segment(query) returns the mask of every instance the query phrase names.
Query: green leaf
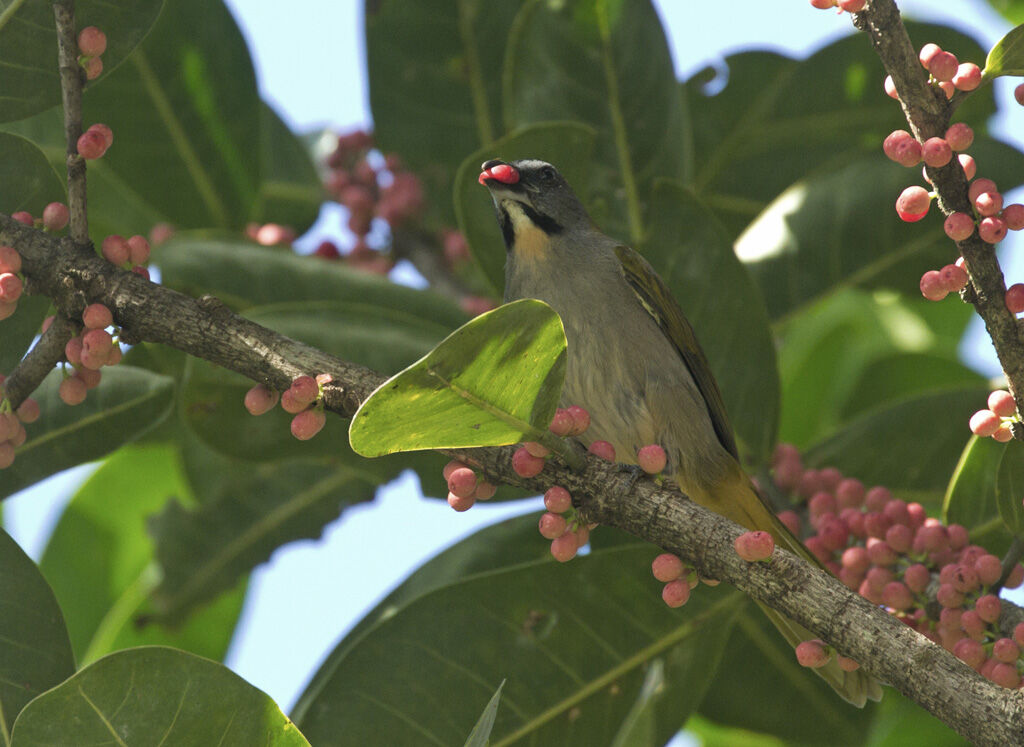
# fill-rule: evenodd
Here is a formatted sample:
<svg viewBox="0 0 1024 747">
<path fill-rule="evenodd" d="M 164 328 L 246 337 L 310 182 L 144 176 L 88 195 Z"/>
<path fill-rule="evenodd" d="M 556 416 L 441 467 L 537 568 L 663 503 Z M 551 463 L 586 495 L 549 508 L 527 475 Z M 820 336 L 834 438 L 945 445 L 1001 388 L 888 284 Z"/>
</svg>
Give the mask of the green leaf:
<svg viewBox="0 0 1024 747">
<path fill-rule="evenodd" d="M 491 738 L 491 745 L 526 744 L 592 745 L 605 743 L 632 710 L 646 670 L 661 660 L 665 673 L 664 688 L 658 702 L 656 736 L 660 745 L 676 732 L 703 696 L 703 688 L 720 656 L 740 596 L 723 588 L 702 590 L 683 610 L 672 611 L 658 601 L 658 584 L 649 577 L 650 547 L 636 544 L 593 552 L 567 567 L 547 559 L 478 574 L 419 596 L 340 644 L 341 655 L 332 654 L 297 709 L 296 721 L 311 740 L 343 744 L 459 744 L 480 715 L 476 701 L 490 696 L 501 679 L 507 679 Z M 395 678 L 395 671 L 416 671 L 416 678 Z M 465 697 L 451 699 L 451 692 L 461 692 Z"/>
<path fill-rule="evenodd" d="M 435 292 L 412 289 L 316 256 L 303 256 L 278 248 L 263 247 L 238 239 L 180 236 L 163 243 L 154 253 L 154 262 L 161 268 L 163 284 L 191 295 L 214 294 L 235 309 L 242 310 L 251 306 L 303 301 L 327 301 L 372 309 L 374 313 L 390 313 L 419 318 L 453 329 L 467 321 L 467 316 L 455 303 Z"/>
<path fill-rule="evenodd" d="M 733 252 L 729 241 L 715 217 L 691 191 L 680 184 L 665 180 L 656 184 L 652 195 L 647 236 L 640 249 L 670 287 L 697 333 L 722 393 L 731 422 L 750 457 L 761 463 L 769 458 L 777 431 L 779 414 L 779 383 L 774 344 L 759 289 Z"/>
<path fill-rule="evenodd" d="M 460 230 L 466 238 L 474 258 L 494 292 L 501 297 L 504 285 L 504 270 L 506 251 L 495 217 L 493 204 L 488 191 L 477 182 L 483 161 L 498 157 L 508 161 L 529 158 L 544 160 L 558 165 L 567 181 L 579 190 L 585 188 L 596 134 L 593 128 L 574 122 L 552 122 L 521 127 L 496 141 L 474 152 L 463 160 L 457 171 L 453 188 L 455 213 Z"/>
<path fill-rule="evenodd" d="M 498 709 L 502 690 L 506 682 L 502 681 L 485 708 L 465 743 L 465 747 L 487 747 Z"/>
<path fill-rule="evenodd" d="M 156 646 L 135 648 L 114 653 L 85 668 L 59 686 L 33 701 L 22 713 L 15 726 L 12 747 L 52 744 L 170 744 L 213 745 L 220 744 L 294 746 L 309 744 L 269 697 L 222 665 L 182 651 Z"/>
<path fill-rule="evenodd" d="M 0 743 L 9 744 L 10 731 L 18 714 L 28 702 L 74 673 L 75 662 L 61 610 L 53 593 L 36 566 L 7 533 L 0 529 Z"/>
<path fill-rule="evenodd" d="M 863 711 L 841 701 L 825 682 L 799 665 L 792 648 L 778 633 L 764 615 L 750 603 L 738 614 L 721 662 L 699 710 L 701 716 L 714 722 L 781 738 L 787 744 L 832 746 L 839 744 L 860 744 L 870 724 L 870 714 L 876 706 L 872 702 Z"/>
<path fill-rule="evenodd" d="M 1024 25 L 1019 25 L 1006 34 L 992 47 L 987 56 L 983 72 L 984 78 L 992 78 L 1004 75 L 1012 75 L 1019 76 L 1024 75 Z"/>
<path fill-rule="evenodd" d="M 831 437 L 807 450 L 804 455 L 805 465 L 816 468 L 833 466 L 867 484 L 886 485 L 902 499 L 919 501 L 927 506 L 938 504 L 959 459 L 969 417 L 986 398 L 986 388 L 966 388 L 920 395 L 861 415 Z"/>
<path fill-rule="evenodd" d="M 786 747 L 786 743 L 776 737 L 710 721 L 696 714 L 686 723 L 686 732 L 699 738 L 701 747 Z"/>
<path fill-rule="evenodd" d="M 318 217 L 320 208 L 326 197 L 323 186 L 309 152 L 300 138 L 295 135 L 269 104 L 262 102 L 260 112 L 261 156 L 262 162 L 259 195 L 254 205 L 250 220 L 261 223 L 273 222 L 289 226 L 299 235 L 305 233 Z"/>
<path fill-rule="evenodd" d="M 1015 535 L 1024 533 L 1024 463 L 1024 447 L 1015 441 L 1007 443 L 999 466 L 995 492 L 999 514 L 1007 528 Z"/>
<path fill-rule="evenodd" d="M 547 430 L 556 408 L 565 378 L 566 342 L 560 318 L 547 304 L 533 299 L 522 299 L 479 316 L 449 335 L 440 345 L 416 363 L 382 384 L 361 406 L 353 418 L 348 435 L 354 451 L 365 456 L 378 456 L 402 451 L 473 446 L 504 445 L 537 438 Z"/>
<path fill-rule="evenodd" d="M 1012 23 L 1017 24 L 1024 23 L 1024 1 L 1020 0 L 988 0 L 988 4 Z"/>
<path fill-rule="evenodd" d="M 426 194 L 450 195 L 455 171 L 468 151 L 488 146 L 502 134 L 501 73 L 509 30 L 521 3 L 517 0 L 495 3 L 488 0 L 367 0 L 365 7 L 366 48 L 370 106 L 373 113 L 375 142 L 385 153 L 396 152 L 423 180 Z M 434 220 L 449 225 L 454 222 L 449 202 L 439 199 L 430 202 Z"/>
<path fill-rule="evenodd" d="M 122 365 L 104 370 L 100 385 L 90 392 L 84 403 L 73 407 L 66 406 L 59 398 L 58 391 L 63 375 L 59 369 L 51 372 L 33 395 L 39 403 L 42 415 L 39 420 L 28 428 L 29 437 L 25 444 L 17 449 L 15 463 L 0 473 L 0 496 L 7 496 L 59 471 L 102 457 L 151 429 L 170 413 L 173 399 L 174 381 L 168 377 Z"/>
<path fill-rule="evenodd" d="M 655 705 L 664 687 L 664 666 L 662 661 L 656 660 L 648 669 L 635 702 L 611 742 L 611 747 L 639 747 L 645 744 L 654 747 L 658 744 L 656 734 L 657 727 Z"/>
<path fill-rule="evenodd" d="M 966 747 L 969 743 L 954 732 L 937 718 L 925 710 L 919 705 L 892 688 L 888 688 L 883 699 L 876 708 L 876 716 L 872 724 L 870 733 L 865 744 L 868 747 Z"/>
<path fill-rule="evenodd" d="M 23 2 L 13 1 L 5 3 L 0 18 L 0 61 L 5 71 L 0 83 L 0 99 L 5 103 L 0 112 L 0 121 L 19 120 L 59 104 L 61 99 L 54 11 L 51 3 L 34 0 Z M 88 84 L 88 88 L 98 85 L 121 63 L 142 39 L 155 21 L 163 4 L 161 0 L 139 0 L 129 3 L 112 3 L 99 0 L 79 0 L 75 7 L 76 27 L 97 26 L 106 33 L 108 46 L 102 57 L 104 71 L 100 78 Z"/>
<path fill-rule="evenodd" d="M 1012 538 L 999 516 L 997 505 L 996 486 L 1001 462 L 1007 446 L 990 439 L 971 436 L 965 446 L 947 487 L 944 499 L 942 517 L 945 522 L 961 524 L 969 530 L 973 542 L 982 544 L 994 554 L 1002 554 L 1009 546 Z"/>
<path fill-rule="evenodd" d="M 277 547 L 294 540 L 319 537 L 325 525 L 337 517 L 342 507 L 370 500 L 377 484 L 353 468 L 308 460 L 292 460 L 272 464 L 250 463 L 232 471 L 233 484 L 216 501 L 208 501 L 194 511 L 187 510 L 177 501 L 171 500 L 160 514 L 149 519 L 149 528 L 156 544 L 156 556 L 163 571 L 152 597 L 155 618 L 167 624 L 176 625 L 200 604 L 235 586 L 244 575 L 268 558 Z"/>
<path fill-rule="evenodd" d="M 683 179 L 687 171 L 687 128 L 669 48 L 658 15 L 649 0 L 572 0 L 556 3 L 533 0 L 521 10 L 510 38 L 504 77 L 505 115 L 509 129 L 526 124 L 554 120 L 576 120 L 597 129 L 597 145 L 589 187 L 595 220 L 609 233 L 636 242 L 642 235 L 642 218 L 655 176 Z M 583 184 L 574 185 L 584 193 Z"/>
<path fill-rule="evenodd" d="M 159 510 L 171 496 L 188 501 L 190 490 L 182 473 L 176 449 L 163 443 L 143 446 L 130 445 L 117 451 L 81 486 L 63 512 L 47 544 L 39 566 L 52 587 L 67 618 L 70 636 L 77 660 L 85 665 L 112 651 L 144 644 L 172 645 L 215 660 L 222 660 L 232 637 L 244 597 L 244 586 L 201 611 L 176 630 L 153 624 L 140 627 L 135 621 L 152 613 L 146 599 L 159 582 L 153 544 L 145 532 L 145 517 Z"/>
</svg>

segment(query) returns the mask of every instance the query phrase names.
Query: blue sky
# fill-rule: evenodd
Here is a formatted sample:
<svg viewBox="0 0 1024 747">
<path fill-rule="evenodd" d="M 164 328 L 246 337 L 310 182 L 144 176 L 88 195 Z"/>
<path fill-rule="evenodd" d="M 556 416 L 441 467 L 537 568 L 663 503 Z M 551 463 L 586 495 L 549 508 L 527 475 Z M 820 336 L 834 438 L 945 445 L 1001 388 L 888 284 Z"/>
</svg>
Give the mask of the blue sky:
<svg viewBox="0 0 1024 747">
<path fill-rule="evenodd" d="M 455 514 L 443 502 L 421 499 L 415 479 L 406 477 L 384 488 L 373 505 L 357 506 L 327 528 L 321 541 L 301 541 L 281 550 L 255 574 L 242 625 L 229 653 L 228 664 L 246 679 L 269 693 L 287 712 L 320 661 L 362 614 L 417 566 L 444 547 L 485 525 L 515 513 L 536 509 L 538 504 L 479 506 L 464 514 Z M 263 94 L 296 131 L 333 127 L 342 130 L 371 125 L 364 71 L 360 1 L 294 0 L 285 13 L 277 0 L 227 0 L 249 43 Z M 681 77 L 727 53 L 743 48 L 766 48 L 801 56 L 851 29 L 847 17 L 812 9 L 806 1 L 732 4 L 726 18 L 710 10 L 717 4 L 655 0 L 667 29 L 677 69 Z M 50 481 L 5 502 L 5 525 L 32 556 L 38 557 L 63 502 L 82 475 L 81 469 L 72 476 Z M 907 16 L 947 21 L 991 45 L 1009 26 L 984 4 L 965 0 L 899 3 Z M 975 333 L 964 347 L 969 360 L 995 374 L 985 338 Z M 1002 125 L 1003 138 L 1024 133 L 1022 112 L 1015 112 Z M 337 223 L 329 219 L 314 229 L 311 239 L 326 237 Z M 1003 82 L 998 95 L 1011 102 L 1012 83 Z M 1011 268 L 1007 276 L 1024 275 Z"/>
</svg>

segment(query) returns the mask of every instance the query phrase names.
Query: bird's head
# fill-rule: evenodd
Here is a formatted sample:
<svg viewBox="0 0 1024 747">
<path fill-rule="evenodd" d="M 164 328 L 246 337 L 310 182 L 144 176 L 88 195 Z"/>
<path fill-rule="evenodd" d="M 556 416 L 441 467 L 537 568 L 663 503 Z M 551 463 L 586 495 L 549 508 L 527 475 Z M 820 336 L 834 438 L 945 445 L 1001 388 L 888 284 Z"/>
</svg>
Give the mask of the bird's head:
<svg viewBox="0 0 1024 747">
<path fill-rule="evenodd" d="M 524 239 L 536 244 L 539 232 L 549 239 L 570 230 L 591 225 L 590 219 L 584 207 L 572 189 L 555 167 L 543 161 L 528 159 L 508 162 L 496 160 L 485 161 L 478 181 L 489 189 L 493 199 L 507 248 L 512 249 Z"/>
</svg>

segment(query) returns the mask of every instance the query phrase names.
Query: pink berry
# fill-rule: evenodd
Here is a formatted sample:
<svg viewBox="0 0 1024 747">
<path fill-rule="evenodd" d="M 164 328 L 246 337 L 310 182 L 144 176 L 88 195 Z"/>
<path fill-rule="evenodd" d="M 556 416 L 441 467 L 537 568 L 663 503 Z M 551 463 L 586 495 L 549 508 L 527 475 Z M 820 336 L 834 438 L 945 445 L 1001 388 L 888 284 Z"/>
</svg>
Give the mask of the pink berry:
<svg viewBox="0 0 1024 747">
<path fill-rule="evenodd" d="M 922 146 L 910 133 L 904 130 L 896 130 L 886 137 L 883 143 L 883 150 L 890 159 L 906 167 L 914 166 L 922 160 Z"/>
<path fill-rule="evenodd" d="M 5 246 L 0 246 L 0 273 L 17 273 L 21 271 L 22 261 L 19 253 L 11 247 Z"/>
<path fill-rule="evenodd" d="M 655 579 L 664 583 L 670 582 L 678 579 L 682 576 L 684 569 L 684 565 L 681 559 L 676 555 L 669 553 L 664 553 L 657 556 L 652 562 L 652 573 Z"/>
<path fill-rule="evenodd" d="M 67 206 L 59 202 L 51 202 L 43 210 L 42 217 L 43 227 L 49 231 L 60 231 L 66 226 L 69 220 L 69 210 Z"/>
<path fill-rule="evenodd" d="M 296 395 L 295 391 L 290 388 L 282 393 L 280 399 L 281 408 L 286 412 L 294 415 L 302 412 L 308 409 L 311 403 L 305 400 L 301 399 Z"/>
<path fill-rule="evenodd" d="M 40 408 L 38 402 L 32 398 L 26 398 L 16 410 L 17 417 L 23 423 L 29 424 L 35 422 L 40 416 Z"/>
<path fill-rule="evenodd" d="M 1004 588 L 1009 589 L 1014 589 L 1024 584 L 1024 565 L 1017 563 L 1011 570 L 1009 575 L 1004 585 Z"/>
<path fill-rule="evenodd" d="M 994 216 L 989 216 L 983 218 L 979 223 L 978 228 L 978 232 L 983 241 L 992 244 L 998 243 L 1004 239 L 1007 233 L 1007 227 L 1005 222 L 1002 218 Z"/>
<path fill-rule="evenodd" d="M 768 559 L 774 550 L 774 539 L 767 531 L 751 531 L 740 535 L 734 542 L 735 550 L 740 557 L 749 562 L 757 562 Z"/>
<path fill-rule="evenodd" d="M 934 43 L 926 43 L 921 49 L 919 53 L 919 59 L 923 67 L 927 69 L 936 55 L 942 51 L 941 47 Z"/>
<path fill-rule="evenodd" d="M 297 401 L 303 402 L 307 405 L 317 400 L 319 396 L 319 389 L 315 378 L 308 375 L 302 375 L 294 378 L 290 386 L 290 390 Z"/>
<path fill-rule="evenodd" d="M 23 284 L 20 278 L 16 275 L 12 273 L 0 273 L 0 301 L 7 303 L 12 303 L 17 301 L 21 295 L 23 290 Z"/>
<path fill-rule="evenodd" d="M 1001 193 L 997 192 L 983 192 L 974 199 L 974 206 L 976 211 L 979 215 L 984 217 L 997 215 L 1002 210 L 1003 200 Z"/>
<path fill-rule="evenodd" d="M 539 521 L 538 528 L 541 535 L 547 539 L 552 540 L 562 536 L 567 531 L 567 520 L 557 513 L 547 512 L 542 515 Z"/>
<path fill-rule="evenodd" d="M 637 453 L 637 464 L 646 472 L 653 475 L 661 473 L 665 469 L 667 462 L 667 456 L 664 449 L 660 445 L 652 444 L 640 448 Z"/>
<path fill-rule="evenodd" d="M 914 601 L 913 595 L 908 587 L 903 583 L 897 581 L 893 581 L 886 585 L 882 591 L 882 596 L 883 604 L 897 610 L 905 610 L 911 607 Z"/>
<path fill-rule="evenodd" d="M 99 371 L 82 368 L 75 371 L 72 378 L 78 378 L 83 382 L 88 390 L 94 389 L 99 385 L 101 378 L 101 374 Z"/>
<path fill-rule="evenodd" d="M 452 509 L 458 512 L 463 512 L 469 510 L 475 503 L 476 499 L 472 496 L 461 497 L 449 492 L 447 498 L 447 502 Z"/>
<path fill-rule="evenodd" d="M 956 643 L 953 649 L 953 654 L 970 666 L 974 666 L 981 663 L 984 660 L 985 652 L 980 642 L 967 638 L 961 640 Z"/>
<path fill-rule="evenodd" d="M 866 573 L 871 564 L 871 561 L 867 551 L 863 546 L 855 545 L 843 551 L 841 558 L 842 566 L 856 573 Z"/>
<path fill-rule="evenodd" d="M 862 482 L 854 478 L 844 478 L 836 488 L 835 493 L 838 506 L 842 508 L 857 508 L 861 506 L 864 500 L 866 490 Z"/>
<path fill-rule="evenodd" d="M 946 217 L 944 224 L 944 230 L 947 236 L 955 241 L 961 241 L 966 239 L 973 234 L 975 226 L 973 218 L 965 212 L 955 212 Z"/>
<path fill-rule="evenodd" d="M 453 471 L 448 479 L 448 488 L 451 493 L 461 498 L 467 498 L 473 496 L 477 485 L 477 478 L 476 474 L 472 469 L 466 468 L 460 468 Z"/>
<path fill-rule="evenodd" d="M 129 248 L 129 259 L 133 265 L 140 265 L 144 264 L 148 261 L 150 254 L 150 246 L 148 240 L 144 237 L 140 235 L 133 235 L 127 241 Z"/>
<path fill-rule="evenodd" d="M 688 601 L 690 594 L 690 586 L 686 581 L 680 580 L 669 581 L 663 588 L 662 595 L 663 600 L 668 607 L 675 608 L 680 607 Z"/>
<path fill-rule="evenodd" d="M 445 465 L 442 471 L 443 476 L 446 482 L 454 470 L 461 468 L 469 468 L 469 466 L 457 460 L 452 460 Z"/>
<path fill-rule="evenodd" d="M 927 588 L 931 580 L 931 574 L 923 564 L 918 563 L 908 567 L 904 572 L 903 580 L 906 585 L 912 592 L 919 593 L 924 592 Z"/>
<path fill-rule="evenodd" d="M 866 4 L 866 0 L 838 0 L 838 6 L 843 10 L 852 13 L 856 13 L 862 11 Z"/>
<path fill-rule="evenodd" d="M 1014 663 L 1017 659 L 1020 653 L 1020 648 L 1012 639 L 1003 637 L 994 642 L 992 651 L 993 657 L 1002 662 L 1010 663 Z"/>
<path fill-rule="evenodd" d="M 993 623 L 998 621 L 1001 608 L 1001 603 L 998 596 L 992 594 L 988 594 L 978 598 L 975 604 L 975 608 L 982 620 L 989 623 Z"/>
<path fill-rule="evenodd" d="M 960 592 L 971 592 L 977 589 L 979 585 L 979 578 L 977 573 L 972 564 L 961 564 L 956 566 L 952 579 L 953 586 Z"/>
<path fill-rule="evenodd" d="M 951 81 L 956 74 L 959 66 L 956 56 L 951 53 L 939 50 L 940 51 L 932 55 L 927 66 L 928 70 L 937 81 L 944 82 Z"/>
<path fill-rule="evenodd" d="M 964 122 L 959 122 L 950 126 L 946 131 L 944 136 L 946 141 L 952 150 L 957 151 L 964 151 L 973 143 L 974 135 L 972 128 Z"/>
<path fill-rule="evenodd" d="M 83 61 L 82 65 L 85 71 L 87 80 L 95 80 L 103 73 L 103 63 L 101 57 L 92 57 Z"/>
<path fill-rule="evenodd" d="M 992 668 L 990 677 L 991 681 L 1000 686 L 1011 689 L 1016 689 L 1020 687 L 1021 683 L 1021 678 L 1019 673 L 1015 664 L 1000 662 Z"/>
<path fill-rule="evenodd" d="M 514 452 L 512 459 L 512 467 L 516 474 L 525 478 L 530 478 L 536 476 L 543 470 L 545 463 L 543 458 L 534 457 L 524 448 L 521 447 Z"/>
<path fill-rule="evenodd" d="M 555 559 L 560 562 L 567 562 L 575 557 L 579 548 L 577 538 L 572 532 L 567 532 L 551 541 L 550 552 Z"/>
<path fill-rule="evenodd" d="M 1014 96 L 1016 100 L 1020 105 L 1024 106 L 1024 83 L 1020 83 L 1014 90 Z"/>
<path fill-rule="evenodd" d="M 945 298 L 949 292 L 940 272 L 935 270 L 929 270 L 922 275 L 919 286 L 922 294 L 926 299 L 934 301 L 939 301 Z"/>
<path fill-rule="evenodd" d="M 82 29 L 78 35 L 78 45 L 79 49 L 83 55 L 92 56 L 102 55 L 106 49 L 107 41 L 105 33 L 94 26 L 89 26 Z"/>
<path fill-rule="evenodd" d="M 131 250 L 127 240 L 118 235 L 111 235 L 104 238 L 101 247 L 102 254 L 110 263 L 121 266 L 128 262 Z"/>
<path fill-rule="evenodd" d="M 818 9 L 828 9 L 834 7 L 836 4 L 837 0 L 810 0 L 810 4 L 814 7 Z"/>
<path fill-rule="evenodd" d="M 88 129 L 88 131 L 96 132 L 103 136 L 107 149 L 113 144 L 113 134 L 112 130 L 108 125 L 101 123 L 93 123 Z"/>
<path fill-rule="evenodd" d="M 800 532 L 800 516 L 793 511 L 783 511 L 778 514 L 779 519 L 794 535 L 799 536 Z"/>
<path fill-rule="evenodd" d="M 1015 314 L 1024 311 L 1024 284 L 1017 283 L 1010 286 L 1007 290 L 1005 296 L 1005 304 L 1009 311 Z"/>
<path fill-rule="evenodd" d="M 592 442 L 588 448 L 589 452 L 606 461 L 615 462 L 615 451 L 613 445 L 606 441 L 600 440 Z"/>
<path fill-rule="evenodd" d="M 975 177 L 977 166 L 974 158 L 969 155 L 961 152 L 957 157 L 960 164 L 965 174 L 966 179 L 970 180 Z"/>
<path fill-rule="evenodd" d="M 969 186 L 968 193 L 968 197 L 972 204 L 980 194 L 987 192 L 998 192 L 997 184 L 992 180 L 983 176 L 972 181 Z"/>
<path fill-rule="evenodd" d="M 62 401 L 69 405 L 76 405 L 81 403 L 85 399 L 87 390 L 85 383 L 78 378 L 72 377 L 63 380 L 58 391 L 59 396 Z"/>
<path fill-rule="evenodd" d="M 83 354 L 87 352 L 102 352 L 105 356 L 110 350 L 112 343 L 112 336 L 103 328 L 92 328 L 85 331 L 82 336 Z"/>
<path fill-rule="evenodd" d="M 566 409 L 558 409 L 555 414 L 548 429 L 557 436 L 565 437 L 572 433 L 575 426 L 575 422 L 571 414 Z"/>
<path fill-rule="evenodd" d="M 942 138 L 938 137 L 931 137 L 922 144 L 922 158 L 927 166 L 934 167 L 941 167 L 946 165 L 952 158 L 952 149 L 948 142 Z"/>
<path fill-rule="evenodd" d="M 828 649 L 822 640 L 814 639 L 815 640 L 804 641 L 797 645 L 795 651 L 797 659 L 801 666 L 812 668 L 818 668 L 826 665 L 831 657 Z"/>
<path fill-rule="evenodd" d="M 981 70 L 977 64 L 968 62 L 959 64 L 956 74 L 952 77 L 952 82 L 958 90 L 969 91 L 976 89 L 981 83 L 982 74 Z"/>
<path fill-rule="evenodd" d="M 893 99 L 898 99 L 898 92 L 890 75 L 887 74 L 883 82 L 883 87 L 886 94 Z"/>
<path fill-rule="evenodd" d="M 873 564 L 877 566 L 890 566 L 895 564 L 898 556 L 888 544 L 882 539 L 874 537 L 868 537 L 866 544 L 866 548 L 870 559 Z"/>
<path fill-rule="evenodd" d="M 476 500 L 481 500 L 485 501 L 490 499 L 496 494 L 497 486 L 492 483 L 481 480 L 477 484 L 476 491 L 475 489 L 473 496 Z"/>
<path fill-rule="evenodd" d="M 324 426 L 326 422 L 326 415 L 322 410 L 314 409 L 310 409 L 299 413 L 292 419 L 290 427 L 292 435 L 299 440 L 308 440 L 314 437 Z"/>
<path fill-rule="evenodd" d="M 1016 625 L 1013 632 L 1013 640 L 1020 646 L 1024 646 L 1024 621 Z"/>
<path fill-rule="evenodd" d="M 572 501 L 570 493 L 564 487 L 558 486 L 553 486 L 546 491 L 544 495 L 544 504 L 548 511 L 559 514 L 569 510 L 572 506 Z"/>
<path fill-rule="evenodd" d="M 80 136 L 77 142 L 77 151 L 82 158 L 89 160 L 97 159 L 103 156 L 107 148 L 105 140 L 101 134 L 92 130 L 88 130 Z"/>
<path fill-rule="evenodd" d="M 959 593 L 950 583 L 945 583 L 940 585 L 936 593 L 936 599 L 942 607 L 953 608 L 962 607 L 964 600 L 963 594 Z"/>
<path fill-rule="evenodd" d="M 591 420 L 589 412 L 583 407 L 574 405 L 566 409 L 573 422 L 573 429 L 572 434 L 577 435 L 581 434 L 589 428 Z"/>
<path fill-rule="evenodd" d="M 86 328 L 91 329 L 101 329 L 113 325 L 113 319 L 110 310 L 102 304 L 96 304 L 88 305 L 83 312 L 82 319 Z"/>
<path fill-rule="evenodd" d="M 81 363 L 81 358 L 83 347 L 81 336 L 72 337 L 66 344 L 65 349 L 65 357 L 67 361 L 73 365 L 77 365 Z"/>
<path fill-rule="evenodd" d="M 1001 417 L 1012 417 L 1016 412 L 1016 404 L 1012 395 L 1007 390 L 996 390 L 990 393 L 987 401 L 988 409 Z"/>
<path fill-rule="evenodd" d="M 1024 228 L 1024 205 L 1018 203 L 1014 203 L 1003 208 L 1002 217 L 1008 229 L 1016 231 Z"/>
<path fill-rule="evenodd" d="M 255 386 L 247 391 L 244 400 L 245 407 L 249 413 L 255 416 L 261 415 L 271 410 L 277 404 L 279 397 L 278 392 L 261 384 Z"/>
<path fill-rule="evenodd" d="M 931 199 L 929 193 L 922 187 L 916 185 L 907 188 L 901 193 L 896 202 L 896 210 L 900 218 L 907 222 L 917 222 L 924 218 L 928 211 Z"/>
<path fill-rule="evenodd" d="M 956 293 L 965 287 L 968 281 L 968 277 L 967 273 L 963 268 L 953 264 L 945 265 L 939 272 L 942 280 L 947 291 L 951 293 Z"/>
</svg>

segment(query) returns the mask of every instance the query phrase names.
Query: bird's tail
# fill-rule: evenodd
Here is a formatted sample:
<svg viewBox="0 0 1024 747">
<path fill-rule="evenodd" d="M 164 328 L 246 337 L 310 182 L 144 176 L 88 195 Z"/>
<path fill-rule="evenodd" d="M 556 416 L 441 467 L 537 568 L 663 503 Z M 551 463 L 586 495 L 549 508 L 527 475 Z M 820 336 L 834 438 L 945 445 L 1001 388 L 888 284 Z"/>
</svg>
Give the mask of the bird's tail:
<svg viewBox="0 0 1024 747">
<path fill-rule="evenodd" d="M 696 502 L 750 529 L 768 531 L 779 545 L 827 572 L 823 565 L 780 520 L 754 489 L 748 478 L 737 465 L 727 478 L 708 490 L 691 490 L 690 494 Z M 882 698 L 879 682 L 860 669 L 851 672 L 843 671 L 834 657 L 827 665 L 813 670 L 820 676 L 846 701 L 858 707 L 863 707 L 868 699 L 877 701 Z M 759 603 L 764 612 L 792 646 L 815 637 L 811 632 L 766 605 Z"/>
</svg>

